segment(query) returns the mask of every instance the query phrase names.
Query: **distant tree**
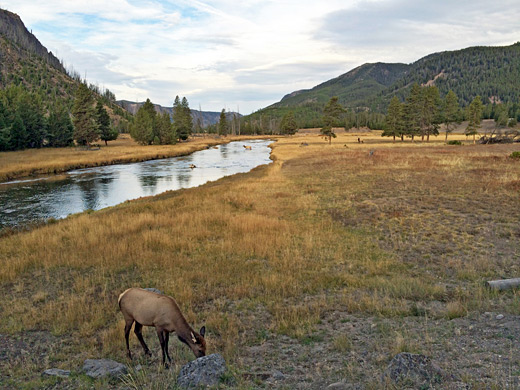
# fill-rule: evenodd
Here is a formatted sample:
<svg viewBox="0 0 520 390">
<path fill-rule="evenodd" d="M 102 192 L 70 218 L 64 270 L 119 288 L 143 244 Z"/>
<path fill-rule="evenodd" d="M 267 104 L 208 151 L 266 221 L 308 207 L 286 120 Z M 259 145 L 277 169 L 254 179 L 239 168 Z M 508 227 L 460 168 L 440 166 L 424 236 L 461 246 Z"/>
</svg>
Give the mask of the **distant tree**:
<svg viewBox="0 0 520 390">
<path fill-rule="evenodd" d="M 6 111 L 3 104 L 1 100 L 0 101 L 0 151 L 5 151 L 10 150 L 11 138 L 11 134 L 10 129 L 6 124 Z"/>
<path fill-rule="evenodd" d="M 193 126 L 193 121 L 191 115 L 191 111 L 187 100 L 184 96 L 181 102 L 179 96 L 176 96 L 173 106 L 173 122 L 175 131 L 177 135 L 180 140 L 186 140 L 191 135 Z"/>
<path fill-rule="evenodd" d="M 494 117 L 495 125 L 496 128 L 499 129 L 507 127 L 509 120 L 508 111 L 505 106 L 504 104 L 498 104 L 495 109 Z"/>
<path fill-rule="evenodd" d="M 334 95 L 329 101 L 324 108 L 323 119 L 324 126 L 322 128 L 320 133 L 329 138 L 329 146 L 331 143 L 331 139 L 337 137 L 333 130 L 333 127 L 338 124 L 340 117 L 344 110 L 338 101 L 338 97 Z"/>
<path fill-rule="evenodd" d="M 284 115 L 281 121 L 281 129 L 283 134 L 286 134 L 293 135 L 297 132 L 298 128 L 298 126 L 294 116 L 294 111 L 290 111 Z"/>
<path fill-rule="evenodd" d="M 74 129 L 74 138 L 80 145 L 88 145 L 99 138 L 99 131 L 96 119 L 96 113 L 93 105 L 94 103 L 94 99 L 92 93 L 84 83 L 80 83 L 76 91 L 73 109 L 72 109 Z"/>
<path fill-rule="evenodd" d="M 110 117 L 103 104 L 101 100 L 98 100 L 96 107 L 96 119 L 98 126 L 101 140 L 105 141 L 105 145 L 107 145 L 109 141 L 117 139 L 119 133 L 116 128 L 115 130 L 111 125 Z"/>
<path fill-rule="evenodd" d="M 421 130 L 422 96 L 422 91 L 420 86 L 416 82 L 411 89 L 410 94 L 406 100 L 406 103 L 404 107 L 404 123 L 405 127 L 404 134 L 411 137 L 413 143 L 415 135 L 419 135 Z"/>
<path fill-rule="evenodd" d="M 156 135 L 154 131 L 156 127 L 156 117 L 157 115 L 153 104 L 148 98 L 145 103 L 139 109 L 136 114 L 134 122 L 131 127 L 130 133 L 133 139 L 137 142 L 142 145 L 148 145 L 152 144 L 154 139 Z"/>
<path fill-rule="evenodd" d="M 475 145 L 476 141 L 475 138 L 478 133 L 478 130 L 481 126 L 481 120 L 482 116 L 483 106 L 480 96 L 476 96 L 470 104 L 467 110 L 468 125 L 467 126 L 465 132 L 466 135 L 473 135 L 473 142 Z"/>
<path fill-rule="evenodd" d="M 219 135 L 221 135 L 226 136 L 228 132 L 228 125 L 227 120 L 226 113 L 225 109 L 222 109 L 219 120 L 218 127 L 218 131 Z"/>
<path fill-rule="evenodd" d="M 403 132 L 403 106 L 399 100 L 395 95 L 391 100 L 388 109 L 388 114 L 386 115 L 385 122 L 384 130 L 381 136 L 392 136 L 394 143 L 397 136 L 402 138 Z"/>
<path fill-rule="evenodd" d="M 444 100 L 443 107 L 443 116 L 445 127 L 445 142 L 447 142 L 449 132 L 450 133 L 454 131 L 455 125 L 461 123 L 461 114 L 457 96 L 451 89 L 446 96 Z"/>
<path fill-rule="evenodd" d="M 74 137 L 74 127 L 70 118 L 69 112 L 65 106 L 57 105 L 50 112 L 47 124 L 47 135 L 48 145 L 52 147 L 63 147 L 72 145 Z"/>
<path fill-rule="evenodd" d="M 422 109 L 421 116 L 422 130 L 423 138 L 425 134 L 427 138 L 427 142 L 429 142 L 430 135 L 438 135 L 439 131 L 438 130 L 442 121 L 442 101 L 440 97 L 439 91 L 436 86 L 422 87 Z"/>
<path fill-rule="evenodd" d="M 41 99 L 38 95 L 23 91 L 25 92 L 20 93 L 17 100 L 17 107 L 16 111 L 22 122 L 25 129 L 26 136 L 25 145 L 22 147 L 37 148 L 42 147 L 46 135 L 45 128 L 45 122 Z"/>
<path fill-rule="evenodd" d="M 11 124 L 10 129 L 10 150 L 15 150 L 22 149 L 26 148 L 27 142 L 27 134 L 26 129 L 22 120 L 19 114 L 15 114 L 14 120 Z"/>
<path fill-rule="evenodd" d="M 178 138 L 173 125 L 171 121 L 170 115 L 166 112 L 157 117 L 158 136 L 161 144 L 175 144 Z"/>
</svg>

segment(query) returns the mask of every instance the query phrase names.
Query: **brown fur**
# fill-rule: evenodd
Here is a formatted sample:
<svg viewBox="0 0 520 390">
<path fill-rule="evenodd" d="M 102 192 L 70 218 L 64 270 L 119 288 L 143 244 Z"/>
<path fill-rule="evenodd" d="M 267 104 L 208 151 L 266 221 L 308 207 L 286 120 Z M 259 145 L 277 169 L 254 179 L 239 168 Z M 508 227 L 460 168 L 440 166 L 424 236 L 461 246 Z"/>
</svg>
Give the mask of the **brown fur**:
<svg viewBox="0 0 520 390">
<path fill-rule="evenodd" d="M 205 331 L 205 327 L 201 327 L 200 334 L 194 331 L 189 325 L 182 314 L 175 300 L 171 297 L 159 294 L 139 288 L 130 288 L 125 291 L 119 296 L 118 303 L 125 320 L 125 336 L 128 356 L 131 360 L 131 353 L 129 347 L 129 333 L 134 322 L 136 323 L 134 331 L 140 342 L 146 354 L 151 355 L 151 354 L 142 336 L 142 326 L 155 326 L 161 346 L 163 358 L 163 362 L 166 366 L 166 357 L 171 362 L 168 352 L 168 347 L 169 333 L 175 332 L 180 340 L 189 346 L 197 358 L 205 355 L 206 346 L 204 338 Z"/>
</svg>

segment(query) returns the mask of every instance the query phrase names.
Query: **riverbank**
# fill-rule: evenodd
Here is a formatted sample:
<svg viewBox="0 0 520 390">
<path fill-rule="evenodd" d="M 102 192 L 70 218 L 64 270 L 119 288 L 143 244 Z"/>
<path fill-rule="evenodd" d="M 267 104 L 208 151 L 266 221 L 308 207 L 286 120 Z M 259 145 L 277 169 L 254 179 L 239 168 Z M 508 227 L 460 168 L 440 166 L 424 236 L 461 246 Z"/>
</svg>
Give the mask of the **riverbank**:
<svg viewBox="0 0 520 390">
<path fill-rule="evenodd" d="M 30 149 L 22 151 L 0 153 L 0 183 L 30 176 L 61 173 L 69 170 L 124 163 L 138 162 L 142 161 L 173 157 L 182 156 L 220 144 L 241 140 L 267 138 L 256 136 L 239 136 L 217 137 L 212 136 L 202 137 L 191 137 L 189 141 L 171 145 L 144 146 L 138 144 L 127 134 L 121 134 L 118 140 L 109 142 L 108 146 L 102 146 L 88 150 L 79 147 Z"/>
<path fill-rule="evenodd" d="M 34 230 L 0 238 L 0 288 L 8 299 L 0 300 L 0 388 L 91 388 L 94 384 L 80 372 L 86 358 L 111 358 L 142 370 L 132 369 L 126 383 L 112 382 L 111 388 L 170 389 L 181 366 L 194 358 L 189 349 L 172 337 L 171 354 L 175 363 L 168 372 L 160 368 L 161 357 L 155 331 L 146 328 L 144 337 L 155 355 L 145 358 L 133 333 L 130 338 L 136 361 L 126 361 L 123 332 L 124 322 L 117 308 L 117 295 L 130 286 L 155 287 L 176 298 L 189 323 L 197 329 L 206 324 L 208 353 L 222 352 L 232 370 L 226 377 L 228 386 L 241 389 L 272 388 L 324 389 L 332 383 L 343 382 L 335 388 L 382 389 L 381 375 L 395 354 L 404 351 L 425 354 L 449 375 L 436 388 L 516 388 L 520 374 L 520 300 L 518 291 L 493 292 L 486 289 L 483 281 L 520 275 L 520 198 L 520 167 L 517 161 L 508 157 L 520 144 L 445 146 L 440 139 L 428 143 L 395 143 L 372 134 L 340 134 L 330 145 L 315 134 L 282 138 L 273 146 L 273 164 L 198 187 L 140 199 L 96 212 L 79 214 Z M 55 367 L 74 371 L 69 379 L 41 378 L 42 371 Z M 106 387 L 110 384 L 95 383 L 94 387 Z"/>
</svg>

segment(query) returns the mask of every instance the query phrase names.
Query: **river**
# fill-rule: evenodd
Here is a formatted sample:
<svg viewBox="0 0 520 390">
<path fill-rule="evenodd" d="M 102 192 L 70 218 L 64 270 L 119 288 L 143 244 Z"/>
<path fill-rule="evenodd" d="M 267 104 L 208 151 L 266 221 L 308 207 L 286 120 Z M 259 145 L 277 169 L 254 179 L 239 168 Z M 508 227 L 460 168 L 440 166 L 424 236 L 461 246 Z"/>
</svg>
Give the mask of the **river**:
<svg viewBox="0 0 520 390">
<path fill-rule="evenodd" d="M 199 186 L 207 182 L 217 180 L 225 176 L 246 172 L 258 166 L 271 163 L 270 156 L 271 149 L 267 146 L 273 141 L 263 140 L 250 140 L 225 144 L 193 153 L 187 156 L 147 161 L 138 163 L 122 164 L 76 170 L 70 171 L 63 175 L 4 183 L 0 184 L 0 228 L 21 226 L 34 222 L 43 221 L 51 218 L 58 219 L 87 210 L 97 210 L 119 204 L 127 200 L 156 195 L 166 191 Z M 246 150 L 243 145 L 250 145 L 252 150 Z"/>
</svg>

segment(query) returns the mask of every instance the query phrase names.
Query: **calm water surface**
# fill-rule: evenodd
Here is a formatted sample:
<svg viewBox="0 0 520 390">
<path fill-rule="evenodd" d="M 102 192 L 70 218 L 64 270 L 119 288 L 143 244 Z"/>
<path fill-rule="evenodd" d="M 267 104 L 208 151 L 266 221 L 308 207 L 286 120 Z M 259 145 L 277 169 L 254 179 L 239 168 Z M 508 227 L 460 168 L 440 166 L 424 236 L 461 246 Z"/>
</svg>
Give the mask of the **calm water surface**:
<svg viewBox="0 0 520 390">
<path fill-rule="evenodd" d="M 13 227 L 36 221 L 52 218 L 63 218 L 70 214 L 81 212 L 89 209 L 96 210 L 115 205 L 131 199 L 159 194 L 166 191 L 197 186 L 233 174 L 247 172 L 255 167 L 272 162 L 269 158 L 271 150 L 268 146 L 273 141 L 254 140 L 248 141 L 234 142 L 194 153 L 188 156 L 126 164 L 115 165 L 70 171 L 66 175 L 35 180 L 20 181 L 0 184 L 0 228 L 9 226 Z M 252 145 L 251 150 L 246 150 L 242 145 Z M 196 167 L 190 168 L 193 163 Z"/>
</svg>

